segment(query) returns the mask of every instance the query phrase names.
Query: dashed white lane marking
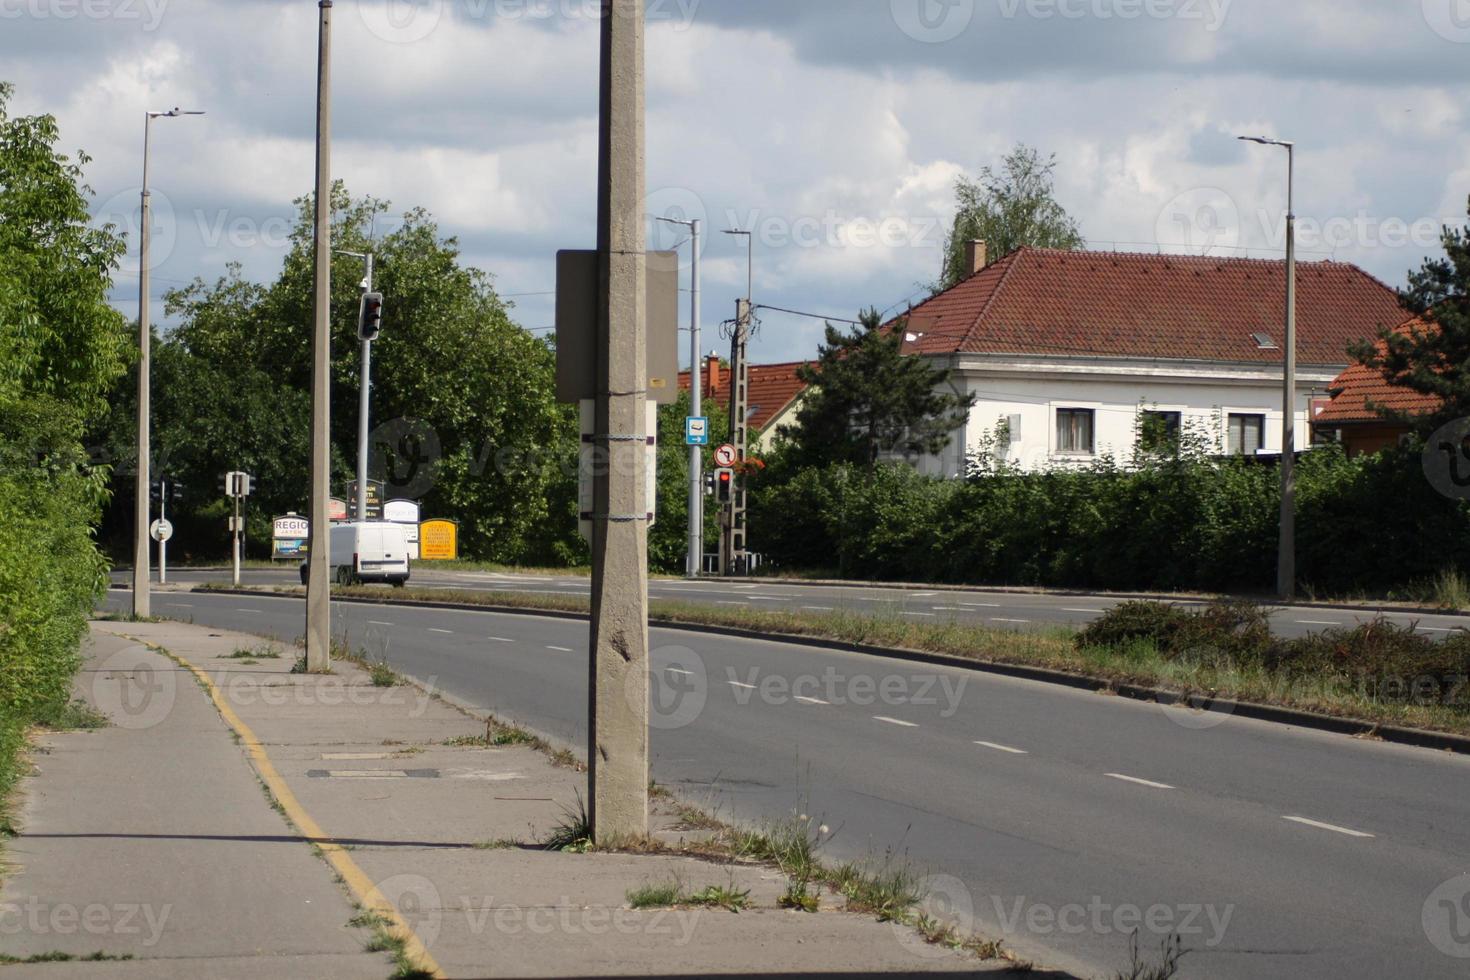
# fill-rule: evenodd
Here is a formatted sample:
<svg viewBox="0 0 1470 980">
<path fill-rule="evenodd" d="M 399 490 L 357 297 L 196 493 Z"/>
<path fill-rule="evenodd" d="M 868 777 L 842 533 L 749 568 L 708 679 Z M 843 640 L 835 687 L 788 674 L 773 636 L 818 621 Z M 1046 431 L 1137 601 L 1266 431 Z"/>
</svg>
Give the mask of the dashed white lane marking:
<svg viewBox="0 0 1470 980">
<path fill-rule="evenodd" d="M 663 669 L 668 673 L 684 676 L 692 676 L 692 672 L 687 670 L 673 667 L 667 667 Z"/>
<path fill-rule="evenodd" d="M 885 716 L 873 716 L 874 720 L 893 725 L 910 728 L 915 728 L 920 727 L 915 723 L 901 720 Z"/>
<path fill-rule="evenodd" d="M 926 617 L 931 618 L 935 617 L 935 613 L 915 612 L 909 611 L 911 612 L 904 612 L 903 615 L 917 617 Z"/>
<path fill-rule="evenodd" d="M 801 609 L 807 611 L 820 611 L 825 612 L 834 611 L 834 607 L 816 606 L 802 606 Z"/>
<path fill-rule="evenodd" d="M 1306 620 L 1296 620 L 1296 624 L 1310 625 L 1333 626 L 1342 625 L 1338 622 L 1334 621 Z"/>
<path fill-rule="evenodd" d="M 194 608 L 193 604 L 183 603 L 164 603 L 166 606 L 178 608 Z"/>
<path fill-rule="evenodd" d="M 436 628 L 429 628 L 427 631 L 440 634 L 452 635 L 453 631 L 444 629 Z"/>
<path fill-rule="evenodd" d="M 976 741 L 975 744 L 1005 753 L 1020 755 L 1030 754 L 1025 750 L 987 741 Z"/>
<path fill-rule="evenodd" d="M 1448 633 L 1457 631 L 1456 629 L 1419 626 L 1418 629 L 1427 632 L 1443 632 Z"/>
<path fill-rule="evenodd" d="M 237 608 L 235 611 L 243 613 L 260 614 L 261 611 L 257 609 Z"/>
<path fill-rule="evenodd" d="M 1151 788 L 1165 790 L 1172 790 L 1176 788 L 1167 784 L 1116 773 L 1105 773 L 1107 777 Z"/>
<path fill-rule="evenodd" d="M 760 596 L 752 595 L 749 599 L 756 601 L 785 602 L 792 601 L 788 598 L 768 596 Z"/>
<path fill-rule="evenodd" d="M 1352 837 L 1369 839 L 1374 838 L 1375 835 L 1350 829 L 1297 816 L 1284 816 L 1284 820 L 1311 827 L 1329 831 Z"/>
<path fill-rule="evenodd" d="M 1083 614 L 1102 614 L 1106 610 L 1093 608 L 1065 608 L 1061 611 Z"/>
<path fill-rule="evenodd" d="M 935 592 L 921 592 L 917 593 L 911 593 L 909 598 L 929 598 L 939 595 Z"/>
<path fill-rule="evenodd" d="M 514 643 L 515 641 L 509 638 L 497 637 L 487 637 L 489 642 L 506 643 Z"/>
<path fill-rule="evenodd" d="M 720 600 L 715 603 L 719 605 L 738 606 L 748 606 L 749 602 L 739 601 Z"/>
<path fill-rule="evenodd" d="M 739 682 L 731 680 L 727 682 L 730 686 L 743 689 L 751 690 L 755 690 L 756 686 L 751 684 Z"/>
<path fill-rule="evenodd" d="M 984 603 L 973 603 L 963 602 L 959 605 L 969 608 L 1002 608 L 1000 604 Z"/>
<path fill-rule="evenodd" d="M 830 702 L 817 698 L 806 696 L 795 696 L 794 700 L 802 703 L 816 705 L 830 705 Z"/>
<path fill-rule="evenodd" d="M 736 590 L 754 590 L 760 587 L 759 585 L 738 585 L 733 587 Z"/>
<path fill-rule="evenodd" d="M 369 625 L 391 627 L 396 625 L 390 622 L 376 621 L 369 621 Z"/>
<path fill-rule="evenodd" d="M 993 622 L 1020 624 L 1026 624 L 1030 622 L 1029 620 L 1021 619 L 991 617 Z"/>
<path fill-rule="evenodd" d="M 961 607 L 947 606 L 933 606 L 932 609 L 936 612 L 957 612 L 964 611 Z"/>
<path fill-rule="evenodd" d="M 560 646 L 547 645 L 546 649 L 555 652 L 572 653 L 576 652 L 572 648 L 568 648 Z"/>
</svg>

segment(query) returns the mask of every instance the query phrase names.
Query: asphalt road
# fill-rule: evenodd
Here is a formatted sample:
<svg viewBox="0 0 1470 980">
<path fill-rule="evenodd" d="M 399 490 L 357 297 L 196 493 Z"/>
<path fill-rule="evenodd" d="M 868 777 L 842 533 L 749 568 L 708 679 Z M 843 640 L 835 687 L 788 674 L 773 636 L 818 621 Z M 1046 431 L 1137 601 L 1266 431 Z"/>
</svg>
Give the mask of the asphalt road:
<svg viewBox="0 0 1470 980">
<path fill-rule="evenodd" d="M 864 586 L 834 586 L 652 579 L 649 586 L 651 598 L 715 606 L 719 608 L 823 612 L 850 610 L 876 615 L 895 615 L 921 622 L 963 622 L 1013 629 L 1042 629 L 1063 626 L 1080 627 L 1125 599 L 1083 594 L 1018 593 L 980 590 L 955 591 Z M 1294 637 L 1336 626 L 1351 626 L 1381 613 L 1391 620 L 1415 627 L 1428 636 L 1441 638 L 1458 629 L 1470 627 L 1470 616 L 1397 611 L 1389 608 L 1366 610 L 1292 605 L 1272 611 L 1273 630 L 1282 637 Z M 414 567 L 411 585 L 417 589 L 453 591 L 496 591 L 587 596 L 591 588 L 586 578 L 444 571 L 420 564 Z M 242 585 L 300 584 L 295 566 L 277 569 L 244 569 Z M 178 584 L 229 583 L 227 571 L 180 569 L 169 572 L 169 582 Z M 114 584 L 131 585 L 128 572 L 113 572 Z M 1201 604 L 1182 600 L 1180 604 L 1193 607 Z"/>
<path fill-rule="evenodd" d="M 836 833 L 825 850 L 837 860 L 899 853 L 939 876 L 930 885 L 980 930 L 1049 965 L 1097 975 L 1126 966 L 1129 930 L 1140 927 L 1145 948 L 1177 929 L 1190 950 L 1182 975 L 1209 977 L 1465 977 L 1470 954 L 1470 759 L 1171 708 L 961 670 L 898 663 L 838 651 L 654 629 L 654 778 L 727 816 L 753 821 L 798 812 L 818 817 Z M 334 626 L 370 652 L 476 706 L 578 746 L 585 745 L 587 625 L 528 616 L 334 604 Z M 292 640 L 303 625 L 300 598 L 156 594 L 155 613 Z M 131 597 L 118 589 L 106 603 L 125 609 Z"/>
</svg>

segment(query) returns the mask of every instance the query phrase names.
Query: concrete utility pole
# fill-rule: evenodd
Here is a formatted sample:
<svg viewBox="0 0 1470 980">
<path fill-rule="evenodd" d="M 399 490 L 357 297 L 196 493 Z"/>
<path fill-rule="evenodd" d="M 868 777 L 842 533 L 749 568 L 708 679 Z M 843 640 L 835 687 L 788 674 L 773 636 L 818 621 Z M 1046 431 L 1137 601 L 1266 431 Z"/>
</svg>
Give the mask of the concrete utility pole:
<svg viewBox="0 0 1470 980">
<path fill-rule="evenodd" d="M 1288 157 L 1288 199 L 1286 235 L 1286 294 L 1284 360 L 1284 401 L 1281 476 L 1281 498 L 1277 593 L 1283 599 L 1293 599 L 1295 592 L 1295 486 L 1294 461 L 1295 445 L 1297 352 L 1296 337 L 1296 277 L 1294 191 L 1294 142 L 1256 137 L 1239 137 L 1241 140 L 1286 148 Z"/>
<path fill-rule="evenodd" d="M 602 0 L 598 217 L 599 282 L 594 440 L 606 464 L 598 467 L 594 481 L 589 708 L 590 815 L 594 838 L 600 841 L 647 834 L 648 768 L 647 506 L 644 488 L 647 440 L 646 289 L 643 203 L 645 195 L 644 49 L 644 0 Z"/>
<path fill-rule="evenodd" d="M 692 255 L 691 280 L 691 403 L 690 416 L 702 417 L 701 311 L 700 302 L 701 285 L 700 254 L 701 219 L 684 220 L 662 217 L 660 221 L 690 228 Z M 702 471 L 703 447 L 691 444 L 689 468 L 690 475 L 688 505 L 688 554 L 686 562 L 686 578 L 698 579 L 702 571 L 704 545 Z"/>
<path fill-rule="evenodd" d="M 322 673 L 330 669 L 330 583 L 329 579 L 330 525 L 330 309 L 331 287 L 331 178 L 330 37 L 332 0 L 320 0 L 319 43 L 314 255 L 315 267 L 314 322 L 312 349 L 312 411 L 309 506 L 310 530 L 305 636 L 307 670 Z"/>
<path fill-rule="evenodd" d="M 749 446 L 748 423 L 749 370 L 747 351 L 753 316 L 753 231 L 727 230 L 726 235 L 745 236 L 747 241 L 747 294 L 745 299 L 738 301 L 732 343 L 730 379 L 730 423 L 731 443 L 737 452 L 729 501 L 722 516 L 721 553 L 720 558 L 721 576 L 748 574 L 748 562 L 746 518 L 745 472 Z"/>
<path fill-rule="evenodd" d="M 133 579 L 133 614 L 143 619 L 151 615 L 151 597 L 149 577 L 150 551 L 150 498 L 151 494 L 150 401 L 151 330 L 149 310 L 151 206 L 149 186 L 149 157 L 152 121 L 156 118 L 175 118 L 187 115 L 204 115 L 199 111 L 186 111 L 176 108 L 169 111 L 146 111 L 140 222 L 139 317 L 139 348 L 137 438 L 137 471 L 135 477 L 135 541 Z"/>
</svg>

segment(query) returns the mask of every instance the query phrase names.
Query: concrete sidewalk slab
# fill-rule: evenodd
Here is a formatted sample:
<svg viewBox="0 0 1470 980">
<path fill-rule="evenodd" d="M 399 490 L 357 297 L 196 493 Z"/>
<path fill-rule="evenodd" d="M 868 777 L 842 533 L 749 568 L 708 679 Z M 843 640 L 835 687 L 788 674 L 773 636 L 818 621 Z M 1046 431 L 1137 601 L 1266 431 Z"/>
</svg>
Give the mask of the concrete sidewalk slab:
<svg viewBox="0 0 1470 980">
<path fill-rule="evenodd" d="M 7 859 L 19 869 L 0 888 L 0 950 L 17 959 L 58 952 L 80 957 L 99 952 L 135 958 L 132 963 L 51 964 L 24 968 L 55 976 L 77 974 L 192 976 L 226 975 L 235 976 L 281 976 L 289 963 L 309 963 L 312 976 L 381 977 L 391 968 L 384 956 L 363 953 L 367 933 L 347 926 L 355 911 L 324 865 L 274 811 L 214 706 L 189 674 L 172 661 L 133 641 L 95 631 L 75 686 L 77 696 L 109 716 L 113 726 L 95 731 L 43 736 L 34 757 L 39 772 L 23 782 L 19 837 L 7 843 Z"/>
<path fill-rule="evenodd" d="M 454 977 L 850 975 L 1004 972 L 1010 965 L 926 944 L 912 930 L 837 910 L 843 899 L 828 895 L 816 915 L 776 908 L 787 882 L 771 867 L 675 854 L 548 853 L 537 846 L 585 796 L 586 774 L 559 766 L 534 747 L 465 745 L 466 740 L 485 735 L 485 723 L 413 686 L 375 687 L 367 671 L 339 661 L 329 677 L 291 674 L 296 651 L 283 649 L 281 658 L 237 658 L 235 652 L 261 648 L 260 638 L 177 623 L 118 623 L 97 626 L 159 645 L 201 670 L 235 718 L 292 796 L 288 812 L 308 813 L 328 850 L 340 848 L 413 932 L 434 965 Z M 711 885 L 749 892 L 747 912 L 685 907 L 635 910 L 628 906 L 628 890 L 670 882 L 687 895 Z M 684 833 L 672 805 L 659 804 L 651 818 L 659 839 L 677 841 Z M 174 669 L 173 703 L 207 702 L 190 673 Z M 224 729 L 218 713 L 192 719 L 198 731 Z M 94 964 L 108 976 L 133 977 L 131 964 Z M 307 856 L 309 866 L 331 891 L 330 870 Z M 339 888 L 337 929 L 353 914 Z M 238 749 L 232 747 L 234 768 L 245 771 Z"/>
</svg>

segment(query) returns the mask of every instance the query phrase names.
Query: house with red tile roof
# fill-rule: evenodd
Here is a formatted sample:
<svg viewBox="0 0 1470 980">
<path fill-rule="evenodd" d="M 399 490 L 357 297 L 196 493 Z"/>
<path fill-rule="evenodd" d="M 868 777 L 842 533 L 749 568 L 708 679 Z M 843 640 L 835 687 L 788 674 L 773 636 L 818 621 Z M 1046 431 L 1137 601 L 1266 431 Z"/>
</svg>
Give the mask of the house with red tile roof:
<svg viewBox="0 0 1470 980">
<path fill-rule="evenodd" d="M 1140 431 L 1188 431 L 1202 435 L 1222 453 L 1281 453 L 1284 430 L 1282 396 L 1285 287 L 1284 261 L 1159 254 L 1021 249 L 987 264 L 984 242 L 970 244 L 971 277 L 909 311 L 905 327 L 905 352 L 950 369 L 953 388 L 976 396 L 975 408 L 942 457 L 919 461 L 925 471 L 954 476 L 965 473 L 967 456 L 988 437 L 1004 437 L 994 454 L 1029 469 L 1132 456 Z M 1354 265 L 1336 262 L 1298 263 L 1298 370 L 1295 450 L 1309 446 L 1309 405 L 1349 366 L 1348 346 L 1408 317 L 1393 290 Z"/>
<path fill-rule="evenodd" d="M 799 361 L 777 364 L 751 365 L 748 370 L 748 422 L 754 451 L 769 451 L 780 426 L 792 424 L 803 393 L 807 386 L 797 375 L 797 370 L 807 363 Z M 709 357 L 701 374 L 703 409 L 707 415 L 717 411 L 728 413 L 730 396 L 728 367 L 714 357 Z M 690 391 L 690 372 L 684 371 L 679 376 L 680 390 Z"/>
<path fill-rule="evenodd" d="M 1354 363 L 1329 385 L 1330 399 L 1313 418 L 1314 431 L 1342 442 L 1350 456 L 1374 453 L 1397 443 L 1410 430 L 1407 424 L 1385 418 L 1384 412 L 1402 413 L 1410 416 L 1435 412 L 1441 405 L 1439 398 L 1388 382 L 1379 370 Z M 1397 327 L 1395 332 L 1406 335 L 1435 328 L 1421 319 L 1415 318 Z M 1386 347 L 1381 341 L 1376 345 L 1380 355 Z"/>
</svg>

